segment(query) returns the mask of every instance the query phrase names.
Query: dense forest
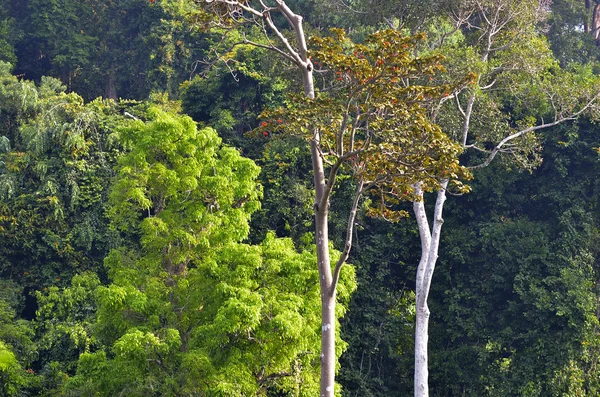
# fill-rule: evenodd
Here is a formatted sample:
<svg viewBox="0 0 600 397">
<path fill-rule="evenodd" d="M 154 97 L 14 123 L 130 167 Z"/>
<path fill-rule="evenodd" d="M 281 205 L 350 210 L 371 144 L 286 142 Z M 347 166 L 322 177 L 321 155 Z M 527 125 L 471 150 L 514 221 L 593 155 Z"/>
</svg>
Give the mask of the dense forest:
<svg viewBox="0 0 600 397">
<path fill-rule="evenodd" d="M 135 396 L 402 397 L 599 396 L 600 387 L 600 2 L 589 0 L 103 0 L 0 0 L 0 396 Z"/>
</svg>

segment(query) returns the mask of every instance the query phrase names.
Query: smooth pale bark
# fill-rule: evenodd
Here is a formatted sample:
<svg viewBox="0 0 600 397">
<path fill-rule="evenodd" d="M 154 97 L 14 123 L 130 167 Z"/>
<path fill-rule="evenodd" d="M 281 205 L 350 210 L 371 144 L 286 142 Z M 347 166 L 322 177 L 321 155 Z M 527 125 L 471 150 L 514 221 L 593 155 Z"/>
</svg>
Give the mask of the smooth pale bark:
<svg viewBox="0 0 600 397">
<path fill-rule="evenodd" d="M 414 184 L 415 195 L 419 198 L 413 204 L 413 209 L 417 222 L 422 247 L 421 258 L 417 269 L 416 288 L 416 316 L 415 339 L 414 397 L 429 397 L 428 378 L 428 328 L 430 312 L 427 303 L 432 279 L 438 257 L 439 244 L 443 220 L 442 215 L 444 203 L 446 199 L 446 191 L 448 180 L 442 180 L 438 193 L 433 218 L 433 225 L 431 229 L 426 214 L 422 188 L 420 184 Z"/>
<path fill-rule="evenodd" d="M 319 133 L 315 131 L 315 137 L 311 144 L 311 151 L 315 191 L 315 231 L 317 255 L 320 283 L 322 323 L 321 336 L 321 349 L 320 360 L 321 364 L 320 397 L 332 397 L 334 390 L 336 357 L 335 352 L 335 316 L 336 292 L 334 287 L 329 253 L 328 222 L 328 212 L 329 202 L 327 194 L 323 162 L 318 150 L 319 140 Z"/>
<path fill-rule="evenodd" d="M 335 330 L 336 288 L 340 270 L 347 257 L 347 252 L 344 259 L 338 262 L 334 273 L 332 273 L 329 249 L 328 215 L 331 190 L 336 177 L 337 171 L 330 172 L 329 181 L 325 180 L 325 169 L 320 150 L 320 131 L 313 131 L 313 139 L 310 144 L 315 190 L 315 202 L 314 206 L 315 220 L 315 235 L 320 285 L 322 325 L 321 329 L 320 380 L 320 397 L 334 397 L 336 360 L 335 347 L 336 338 Z M 281 33 L 273 23 L 269 15 L 265 17 L 266 22 L 282 43 L 286 52 L 276 51 L 290 59 L 297 65 L 302 75 L 304 93 L 309 99 L 314 99 L 314 91 L 313 68 L 311 61 L 306 57 L 308 52 L 305 35 L 302 25 L 302 17 L 294 13 L 283 1 L 278 0 L 278 9 L 283 13 L 295 32 L 296 42 L 296 48 L 292 47 L 288 41 Z M 353 222 L 356 210 L 357 199 L 350 217 L 349 222 Z M 347 240 L 348 252 L 351 245 L 351 228 Z"/>
</svg>

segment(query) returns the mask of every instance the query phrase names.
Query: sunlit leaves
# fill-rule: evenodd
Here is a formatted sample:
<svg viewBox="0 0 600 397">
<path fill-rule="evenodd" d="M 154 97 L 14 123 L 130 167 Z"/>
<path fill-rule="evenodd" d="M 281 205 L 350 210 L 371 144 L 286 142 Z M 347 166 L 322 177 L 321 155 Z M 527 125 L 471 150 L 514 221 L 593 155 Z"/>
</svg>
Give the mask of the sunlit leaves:
<svg viewBox="0 0 600 397">
<path fill-rule="evenodd" d="M 190 118 L 166 113 L 157 109 L 151 109 L 149 115 L 153 121 L 146 123 L 139 121 L 132 122 L 131 126 L 119 132 L 119 138 L 125 146 L 131 146 L 132 150 L 120 162 L 119 174 L 111 194 L 113 205 L 112 209 L 115 225 L 124 230 L 131 229 L 141 231 L 141 244 L 151 251 L 157 252 L 170 245 L 168 257 L 176 263 L 182 263 L 199 244 L 206 248 L 208 243 L 215 242 L 227 235 L 239 240 L 245 238 L 248 232 L 247 221 L 251 213 L 258 209 L 260 192 L 254 183 L 259 170 L 250 160 L 242 158 L 236 150 L 221 146 L 221 140 L 211 128 L 198 130 Z"/>
<path fill-rule="evenodd" d="M 440 180 L 451 179 L 462 192 L 466 189 L 460 181 L 469 177 L 469 173 L 457 163 L 461 148 L 444 134 L 429 118 L 428 109 L 435 102 L 454 93 L 473 80 L 474 76 L 468 73 L 451 83 L 435 85 L 432 77 L 444 71 L 441 55 L 415 57 L 415 47 L 425 39 L 422 35 L 408 36 L 393 30 L 380 31 L 369 36 L 363 44 L 356 44 L 347 38 L 342 30 L 333 30 L 330 37 L 311 39 L 312 48 L 311 55 L 317 72 L 316 81 L 323 77 L 323 88 L 314 101 L 299 95 L 290 96 L 287 107 L 265 112 L 263 116 L 266 120 L 257 131 L 298 133 L 310 140 L 318 140 L 325 162 L 349 171 L 373 193 L 374 203 L 371 213 L 396 221 L 401 214 L 394 211 L 394 206 L 402 200 L 412 200 L 412 185 L 419 181 L 427 191 L 437 188 Z"/>
<path fill-rule="evenodd" d="M 4 150 L 0 155 L 0 190 L 3 216 L 0 231 L 5 245 L 0 253 L 3 263 L 3 273 L 16 271 L 27 276 L 23 281 L 40 287 L 60 280 L 61 273 L 72 272 L 77 265 L 87 268 L 99 265 L 99 258 L 104 255 L 102 245 L 107 242 L 106 223 L 101 221 L 104 215 L 103 204 L 112 172 L 111 164 L 119 150 L 107 142 L 106 130 L 124 119 L 118 114 L 115 103 L 98 100 L 87 104 L 75 93 L 66 94 L 64 85 L 54 79 L 43 77 L 38 87 L 31 82 L 2 74 L 0 116 Z"/>
</svg>

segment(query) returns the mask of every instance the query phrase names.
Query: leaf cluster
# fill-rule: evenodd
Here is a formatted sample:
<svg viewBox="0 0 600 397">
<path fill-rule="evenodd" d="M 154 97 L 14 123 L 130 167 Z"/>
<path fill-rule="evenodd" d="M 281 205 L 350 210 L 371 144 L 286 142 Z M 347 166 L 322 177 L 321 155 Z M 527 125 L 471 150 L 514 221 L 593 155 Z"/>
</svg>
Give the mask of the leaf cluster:
<svg viewBox="0 0 600 397">
<path fill-rule="evenodd" d="M 318 76 L 324 83 L 317 97 L 313 100 L 297 95 L 290 96 L 287 107 L 263 112 L 264 121 L 255 133 L 269 134 L 280 131 L 300 135 L 307 139 L 318 143 L 321 157 L 333 170 L 344 169 L 373 192 L 376 204 L 372 213 L 395 220 L 399 214 L 391 208 L 403 200 L 412 200 L 412 184 L 422 182 L 425 190 L 436 189 L 442 179 L 451 179 L 461 192 L 467 188 L 459 181 L 469 178 L 469 173 L 457 163 L 461 148 L 443 133 L 429 118 L 428 109 L 433 102 L 448 96 L 474 79 L 470 74 L 453 84 L 431 84 L 432 76 L 444 71 L 442 55 L 432 55 L 421 57 L 414 56 L 415 47 L 425 38 L 421 35 L 407 36 L 393 30 L 380 31 L 369 36 L 363 44 L 357 44 L 348 39 L 342 30 L 332 30 L 332 36 L 323 38 L 313 37 L 311 55 Z"/>
</svg>

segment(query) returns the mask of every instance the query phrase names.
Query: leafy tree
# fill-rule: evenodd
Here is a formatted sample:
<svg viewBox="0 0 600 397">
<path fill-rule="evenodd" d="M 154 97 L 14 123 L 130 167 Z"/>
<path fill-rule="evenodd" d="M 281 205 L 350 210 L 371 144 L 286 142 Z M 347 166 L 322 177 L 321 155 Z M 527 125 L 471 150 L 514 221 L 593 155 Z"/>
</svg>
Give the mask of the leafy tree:
<svg viewBox="0 0 600 397">
<path fill-rule="evenodd" d="M 92 326 L 96 318 L 95 313 L 96 309 L 95 292 L 101 283 L 97 275 L 91 272 L 73 276 L 70 287 L 60 288 L 52 286 L 36 293 L 38 307 L 35 322 L 39 337 L 38 350 L 40 357 L 37 364 L 46 372 L 54 365 L 60 363 L 61 372 L 73 373 L 80 355 L 98 347 L 98 343 L 93 336 Z"/>
<path fill-rule="evenodd" d="M 125 393 L 129 395 L 257 395 L 264 393 L 313 396 L 318 384 L 319 304 L 318 273 L 311 265 L 315 260 L 315 250 L 296 251 L 290 240 L 280 240 L 269 235 L 261 245 L 252 246 L 239 243 L 248 236 L 248 216 L 257 209 L 260 192 L 255 183 L 259 170 L 250 160 L 242 158 L 235 149 L 221 146 L 221 141 L 212 128 L 197 129 L 191 119 L 150 108 L 144 118 L 119 131 L 119 138 L 130 151 L 119 161 L 119 172 L 111 193 L 113 224 L 125 233 L 139 237 L 139 242 L 113 250 L 106 260 L 112 284 L 97 288 L 98 310 L 95 337 L 103 348 L 81 354 L 76 375 L 65 385 L 64 393 L 85 393 L 94 390 L 106 395 Z M 346 301 L 355 284 L 349 271 L 341 283 L 340 295 Z M 337 317 L 344 312 L 340 306 Z"/>
<path fill-rule="evenodd" d="M 266 143 L 263 156 L 260 160 L 262 169 L 261 180 L 265 191 L 261 209 L 254 215 L 251 223 L 253 232 L 251 237 L 260 241 L 269 230 L 275 231 L 278 236 L 290 237 L 296 242 L 301 242 L 304 236 L 312 229 L 313 199 L 314 194 L 310 181 L 306 181 L 305 175 L 311 167 L 306 141 L 300 137 L 277 135 L 267 133 L 265 139 Z"/>
<path fill-rule="evenodd" d="M 38 88 L 28 81 L 19 82 L 14 78 L 7 78 L 9 84 L 3 85 L 6 98 L 11 100 L 21 96 L 20 107 L 9 101 L 6 108 L 4 144 L 0 169 L 0 183 L 2 196 L 0 233 L 4 243 L 0 254 L 1 272 L 5 278 L 21 278 L 28 287 L 42 287 L 55 283 L 63 277 L 69 279 L 79 269 L 98 267 L 115 236 L 107 228 L 103 205 L 107 198 L 107 187 L 112 175 L 111 166 L 120 149 L 110 145 L 107 132 L 123 119 L 114 103 L 96 101 L 85 105 L 78 95 L 64 93 L 64 87 L 55 79 L 44 79 Z"/>
<path fill-rule="evenodd" d="M 34 383 L 33 371 L 30 366 L 36 358 L 35 345 L 33 341 L 33 330 L 28 321 L 18 318 L 16 311 L 20 309 L 21 295 L 20 287 L 13 282 L 2 280 L 0 284 L 1 288 L 0 297 L 0 394 L 7 396 L 19 396 L 24 389 Z"/>
</svg>

